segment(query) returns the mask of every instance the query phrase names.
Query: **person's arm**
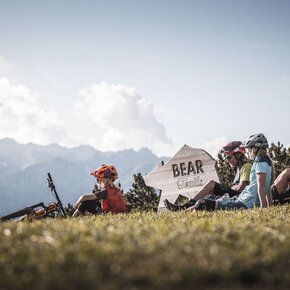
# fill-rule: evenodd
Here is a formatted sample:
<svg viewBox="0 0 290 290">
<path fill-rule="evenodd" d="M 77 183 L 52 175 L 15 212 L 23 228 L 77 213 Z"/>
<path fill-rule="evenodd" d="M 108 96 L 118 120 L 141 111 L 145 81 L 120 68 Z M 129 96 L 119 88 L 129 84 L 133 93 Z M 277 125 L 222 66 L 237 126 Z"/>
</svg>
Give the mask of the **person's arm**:
<svg viewBox="0 0 290 290">
<path fill-rule="evenodd" d="M 266 196 L 267 203 L 268 207 L 272 206 L 273 204 L 273 199 L 272 194 L 270 189 Z"/>
<path fill-rule="evenodd" d="M 100 191 L 94 194 L 95 195 L 97 200 L 99 200 L 106 199 L 108 195 L 107 190 L 103 190 L 101 191 Z"/>
<path fill-rule="evenodd" d="M 231 189 L 236 190 L 234 191 L 242 192 L 242 190 L 250 183 L 247 181 L 241 181 L 237 184 L 232 186 Z"/>
<path fill-rule="evenodd" d="M 257 189 L 260 202 L 260 207 L 263 208 L 267 207 L 267 203 L 266 194 L 267 196 L 266 189 L 266 173 L 261 172 L 257 172 L 259 173 L 256 173 L 257 177 Z"/>
<path fill-rule="evenodd" d="M 249 163 L 245 163 L 240 170 L 239 175 L 239 180 L 240 180 L 238 184 L 233 185 L 231 188 L 234 190 L 239 191 L 237 192 L 242 192 L 247 185 L 249 185 L 250 176 L 251 166 L 253 166 Z"/>
</svg>

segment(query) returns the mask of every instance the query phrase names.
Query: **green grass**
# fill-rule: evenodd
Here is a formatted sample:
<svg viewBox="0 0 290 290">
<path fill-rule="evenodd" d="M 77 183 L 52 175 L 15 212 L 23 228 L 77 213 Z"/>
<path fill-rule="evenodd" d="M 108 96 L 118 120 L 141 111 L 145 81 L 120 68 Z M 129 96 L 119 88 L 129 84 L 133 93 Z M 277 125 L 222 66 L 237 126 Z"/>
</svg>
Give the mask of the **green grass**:
<svg viewBox="0 0 290 290">
<path fill-rule="evenodd" d="M 290 205 L 261 210 L 233 211 L 209 213 L 205 212 L 187 212 L 158 214 L 154 213 L 137 213 L 125 215 L 89 217 L 82 219 L 71 219 L 64 220 L 52 219 L 31 222 L 8 222 L 0 224 L 0 289 L 47 289 L 51 290 L 64 289 L 96 289 L 100 290 L 123 289 L 241 289 L 245 288 L 256 289 L 287 289 L 290 284 Z"/>
</svg>

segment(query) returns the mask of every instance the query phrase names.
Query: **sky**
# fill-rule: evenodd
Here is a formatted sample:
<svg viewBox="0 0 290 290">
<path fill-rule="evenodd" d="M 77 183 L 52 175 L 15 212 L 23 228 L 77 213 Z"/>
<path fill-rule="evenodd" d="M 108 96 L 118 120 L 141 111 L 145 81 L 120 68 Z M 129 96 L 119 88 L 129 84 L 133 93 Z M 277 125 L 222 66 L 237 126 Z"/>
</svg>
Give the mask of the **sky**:
<svg viewBox="0 0 290 290">
<path fill-rule="evenodd" d="M 88 145 L 102 151 L 117 151 L 131 148 L 138 150 L 145 146 L 161 157 L 175 154 L 184 144 L 205 150 L 215 157 L 219 149 L 229 141 L 245 139 L 255 133 L 264 133 L 270 143 L 280 141 L 285 147 L 290 145 L 290 114 L 290 1 L 284 0 L 210 0 L 117 0 L 56 0 L 45 1 L 27 0 L 0 0 L 0 139 L 8 137 L 24 144 L 31 142 L 44 145 L 55 143 L 68 147 Z"/>
</svg>

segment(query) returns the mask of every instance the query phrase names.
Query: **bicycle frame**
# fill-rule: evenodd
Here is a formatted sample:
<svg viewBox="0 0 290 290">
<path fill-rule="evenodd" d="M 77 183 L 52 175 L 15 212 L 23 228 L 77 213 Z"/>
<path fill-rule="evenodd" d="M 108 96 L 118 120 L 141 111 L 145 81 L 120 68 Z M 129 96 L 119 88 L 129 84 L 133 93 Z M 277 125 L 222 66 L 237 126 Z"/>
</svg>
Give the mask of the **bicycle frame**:
<svg viewBox="0 0 290 290">
<path fill-rule="evenodd" d="M 57 202 L 55 203 L 56 202 L 49 203 L 46 207 L 43 202 L 38 203 L 24 208 L 20 210 L 13 212 L 0 218 L 0 221 L 5 221 L 12 220 L 17 218 L 21 218 L 23 216 L 29 216 L 29 215 L 36 219 L 47 218 L 45 217 L 51 216 L 54 212 L 58 212 L 65 218 L 67 217 L 66 213 L 62 205 L 62 203 L 56 190 L 50 173 L 47 174 L 48 178 L 47 177 L 48 186 Z"/>
</svg>

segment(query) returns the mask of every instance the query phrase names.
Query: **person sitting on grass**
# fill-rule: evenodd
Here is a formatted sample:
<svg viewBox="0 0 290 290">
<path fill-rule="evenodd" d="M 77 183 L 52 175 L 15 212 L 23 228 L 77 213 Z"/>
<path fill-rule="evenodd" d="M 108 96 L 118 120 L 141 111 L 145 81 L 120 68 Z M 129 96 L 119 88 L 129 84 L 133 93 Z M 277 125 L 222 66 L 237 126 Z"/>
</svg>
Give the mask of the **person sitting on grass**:
<svg viewBox="0 0 290 290">
<path fill-rule="evenodd" d="M 239 209 L 247 209 L 255 207 L 264 208 L 273 205 L 272 195 L 270 192 L 270 186 L 274 180 L 274 169 L 273 164 L 268 154 L 267 155 L 268 142 L 263 133 L 259 133 L 250 136 L 242 145 L 247 150 L 251 160 L 253 160 L 250 176 L 250 182 L 238 196 L 234 197 L 223 197 L 216 200 L 212 200 L 205 198 L 200 200 L 190 209 L 194 210 L 206 210 L 210 211 L 220 209 L 220 210 Z"/>
<path fill-rule="evenodd" d="M 118 174 L 114 166 L 110 165 L 102 165 L 97 169 L 91 172 L 90 175 L 94 176 L 101 190 L 96 192 L 80 196 L 76 203 L 74 204 L 75 212 L 73 213 L 73 217 L 83 216 L 88 213 L 94 214 L 103 213 L 113 213 L 111 214 L 124 213 L 125 211 L 125 201 L 120 191 L 119 187 L 116 187 L 113 182 L 118 178 Z M 101 210 L 99 205 L 101 201 Z"/>
<path fill-rule="evenodd" d="M 194 198 L 190 200 L 186 203 L 182 205 L 176 205 L 170 202 L 166 199 L 164 203 L 167 209 L 173 211 L 184 210 L 194 205 L 198 200 L 210 195 L 210 198 L 214 200 L 226 194 L 232 197 L 237 195 L 249 184 L 251 167 L 252 165 L 248 160 L 245 155 L 245 148 L 241 146 L 242 142 L 240 141 L 232 141 L 224 146 L 220 151 L 224 156 L 236 173 L 234 180 L 231 187 L 227 187 L 213 180 L 211 180 L 205 184 L 205 185 L 197 194 Z"/>
<path fill-rule="evenodd" d="M 278 204 L 281 203 L 289 202 L 290 196 L 290 168 L 287 168 L 278 175 L 271 187 L 271 191 L 273 199 L 275 204 L 278 203 Z"/>
<path fill-rule="evenodd" d="M 250 136 L 242 145 L 248 152 L 250 158 L 253 162 L 250 174 L 250 182 L 239 195 L 232 197 L 225 195 L 217 199 L 212 200 L 211 196 L 207 196 L 197 201 L 194 206 L 193 206 L 186 210 L 204 210 L 211 211 L 221 209 L 219 210 L 242 209 L 247 209 L 255 207 L 259 207 L 263 208 L 273 205 L 272 195 L 270 192 L 270 186 L 274 179 L 274 171 L 273 164 L 267 153 L 267 148 L 269 147 L 267 139 L 261 132 Z"/>
</svg>

